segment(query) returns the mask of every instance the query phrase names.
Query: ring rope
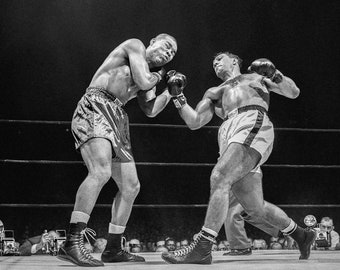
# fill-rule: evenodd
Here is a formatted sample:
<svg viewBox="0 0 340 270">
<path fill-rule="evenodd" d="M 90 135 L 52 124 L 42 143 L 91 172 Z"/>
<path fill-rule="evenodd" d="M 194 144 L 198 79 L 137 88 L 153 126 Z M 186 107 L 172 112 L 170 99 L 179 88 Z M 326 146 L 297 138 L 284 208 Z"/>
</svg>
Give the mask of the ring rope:
<svg viewBox="0 0 340 270">
<path fill-rule="evenodd" d="M 80 164 L 85 165 L 84 161 L 69 161 L 47 160 L 25 160 L 5 159 L 0 159 L 0 163 L 6 163 L 29 164 L 48 164 L 65 165 Z M 212 167 L 216 165 L 215 163 L 178 163 L 150 162 L 135 162 L 136 165 L 141 166 L 174 166 L 197 167 Z M 330 169 L 336 169 L 340 168 L 340 165 L 304 165 L 282 164 L 263 164 L 262 167 L 281 168 L 307 168 Z"/>
<path fill-rule="evenodd" d="M 72 121 L 59 121 L 37 120 L 16 120 L 4 119 L 0 119 L 0 123 L 9 123 L 30 124 L 45 124 L 70 125 Z M 312 128 L 274 128 L 275 130 L 282 131 L 290 131 L 311 132 L 340 132 L 340 129 L 330 129 L 318 128 L 320 129 Z M 187 126 L 186 125 L 164 124 L 156 124 L 134 123 L 130 123 L 131 128 L 132 127 L 148 127 L 169 128 L 187 128 Z M 221 126 L 204 126 L 201 128 L 213 129 L 217 129 Z"/>
<path fill-rule="evenodd" d="M 17 208 L 65 208 L 74 207 L 74 204 L 34 204 L 12 203 L 0 203 L 0 207 Z M 205 208 L 209 205 L 205 204 L 136 204 L 132 206 L 135 208 Z M 276 205 L 282 208 L 340 208 L 340 204 L 278 204 Z M 95 207 L 102 208 L 111 208 L 113 204 L 96 204 Z"/>
</svg>

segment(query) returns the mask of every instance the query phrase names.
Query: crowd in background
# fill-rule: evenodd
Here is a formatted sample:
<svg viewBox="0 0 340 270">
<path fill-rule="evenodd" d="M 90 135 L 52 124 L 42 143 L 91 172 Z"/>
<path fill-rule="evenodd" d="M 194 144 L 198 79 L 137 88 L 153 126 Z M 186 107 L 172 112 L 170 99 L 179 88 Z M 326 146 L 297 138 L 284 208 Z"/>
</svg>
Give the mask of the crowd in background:
<svg viewBox="0 0 340 270">
<path fill-rule="evenodd" d="M 198 225 L 194 222 L 179 226 L 172 226 L 173 223 L 153 222 L 145 219 L 132 224 L 127 228 L 124 239 L 122 244 L 126 250 L 133 253 L 146 252 L 158 252 L 171 251 L 188 246 L 195 240 L 195 234 L 198 230 Z M 50 253 L 52 255 L 57 251 L 52 249 L 54 244 L 56 248 L 62 244 L 65 235 L 60 235 L 61 227 L 58 226 L 49 231 L 26 224 L 22 234 L 15 237 L 9 249 L 7 246 L 7 252 L 16 251 L 15 255 L 26 255 Z M 251 240 L 253 250 L 276 249 L 274 250 L 289 249 L 298 249 L 297 245 L 291 237 L 282 235 L 279 237 L 272 237 L 249 225 L 246 228 L 248 236 Z M 98 224 L 96 231 L 89 229 L 86 234 L 85 247 L 93 253 L 101 253 L 104 249 L 106 245 L 106 239 L 107 229 L 104 224 Z M 330 237 L 330 246 L 321 248 L 315 244 L 313 249 L 324 249 L 331 250 L 340 249 L 339 234 L 334 230 L 333 219 L 324 216 L 316 229 L 320 232 L 327 232 Z M 230 250 L 230 246 L 222 229 L 216 243 L 212 246 L 213 251 L 225 251 L 226 253 Z M 2 255 L 4 255 L 4 236 L 5 227 L 4 223 L 0 219 L 0 232 Z"/>
</svg>

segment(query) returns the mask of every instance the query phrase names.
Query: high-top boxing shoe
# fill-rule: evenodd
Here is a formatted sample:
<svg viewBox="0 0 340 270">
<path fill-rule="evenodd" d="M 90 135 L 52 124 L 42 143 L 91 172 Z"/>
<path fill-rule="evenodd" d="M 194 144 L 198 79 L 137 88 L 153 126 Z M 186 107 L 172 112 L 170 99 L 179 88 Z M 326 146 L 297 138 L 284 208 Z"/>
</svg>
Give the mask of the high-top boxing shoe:
<svg viewBox="0 0 340 270">
<path fill-rule="evenodd" d="M 296 230 L 289 235 L 297 242 L 300 251 L 300 255 L 299 259 L 302 260 L 306 260 L 309 258 L 310 254 L 311 247 L 316 237 L 316 232 L 313 230 L 307 230 L 297 226 Z"/>
<path fill-rule="evenodd" d="M 107 238 L 107 244 L 104 251 L 101 256 L 102 261 L 105 262 L 109 263 L 120 262 L 145 262 L 145 259 L 143 257 L 132 254 L 128 252 L 124 249 L 125 247 L 125 243 L 123 243 L 127 240 L 121 235 L 123 234 L 109 234 Z"/>
<path fill-rule="evenodd" d="M 166 262 L 174 264 L 212 264 L 212 257 L 211 252 L 212 246 L 215 241 L 213 236 L 201 230 L 197 237 L 195 241 L 188 246 L 176 251 L 170 252 L 166 252 L 162 253 L 162 257 Z"/>
<path fill-rule="evenodd" d="M 70 232 L 67 236 L 67 238 L 64 245 L 59 249 L 57 257 L 58 259 L 71 262 L 72 263 L 81 266 L 91 267 L 104 266 L 103 262 L 99 261 L 92 257 L 90 253 L 84 246 L 84 236 L 86 229 L 86 223 L 79 223 L 75 224 L 70 224 Z"/>
</svg>

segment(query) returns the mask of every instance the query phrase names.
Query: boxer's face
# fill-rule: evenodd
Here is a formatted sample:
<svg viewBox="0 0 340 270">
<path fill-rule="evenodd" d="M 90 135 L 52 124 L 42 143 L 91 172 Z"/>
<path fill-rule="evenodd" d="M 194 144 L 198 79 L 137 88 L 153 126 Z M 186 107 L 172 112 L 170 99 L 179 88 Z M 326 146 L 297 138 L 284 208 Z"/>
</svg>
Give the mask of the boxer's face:
<svg viewBox="0 0 340 270">
<path fill-rule="evenodd" d="M 152 39 L 149 46 L 146 50 L 146 55 L 147 61 L 151 63 L 152 65 L 157 67 L 162 66 L 166 64 L 172 60 L 175 55 L 177 51 L 177 44 L 172 38 L 168 37 L 163 37 L 165 38 Z"/>
<path fill-rule="evenodd" d="M 231 74 L 234 68 L 235 64 L 235 59 L 228 56 L 229 55 L 223 54 L 218 54 L 213 61 L 213 68 L 216 74 L 216 76 L 222 79 L 224 79 L 226 76 L 229 77 L 228 74 Z"/>
</svg>

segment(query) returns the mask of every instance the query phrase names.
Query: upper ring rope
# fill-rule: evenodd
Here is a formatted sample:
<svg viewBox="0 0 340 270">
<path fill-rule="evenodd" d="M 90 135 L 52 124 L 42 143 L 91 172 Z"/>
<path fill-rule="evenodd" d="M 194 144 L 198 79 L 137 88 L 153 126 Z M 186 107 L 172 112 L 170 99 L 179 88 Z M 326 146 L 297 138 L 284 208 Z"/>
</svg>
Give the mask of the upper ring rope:
<svg viewBox="0 0 340 270">
<path fill-rule="evenodd" d="M 10 163 L 33 164 L 56 164 L 65 165 L 80 164 L 85 165 L 84 161 L 70 161 L 48 160 L 25 160 L 5 159 L 0 159 L 0 163 Z M 151 162 L 134 162 L 139 166 L 174 166 L 197 167 L 212 167 L 216 165 L 215 163 L 179 163 Z M 304 165 L 282 164 L 264 164 L 260 167 L 284 168 L 307 168 L 330 169 L 336 169 L 340 168 L 340 165 Z"/>
<path fill-rule="evenodd" d="M 72 121 L 58 121 L 36 120 L 16 120 L 4 119 L 0 119 L 0 123 L 8 123 L 29 124 L 36 124 L 57 125 L 70 125 Z M 340 132 L 340 129 L 331 129 L 317 128 L 319 129 L 313 128 L 274 128 L 275 130 L 284 131 L 290 131 L 311 132 Z M 150 127 L 171 128 L 187 128 L 187 126 L 186 125 L 164 124 L 155 124 L 135 123 L 130 123 L 130 126 L 135 127 Z M 220 127 L 218 126 L 203 126 L 202 128 L 214 129 L 218 129 Z"/>
</svg>

